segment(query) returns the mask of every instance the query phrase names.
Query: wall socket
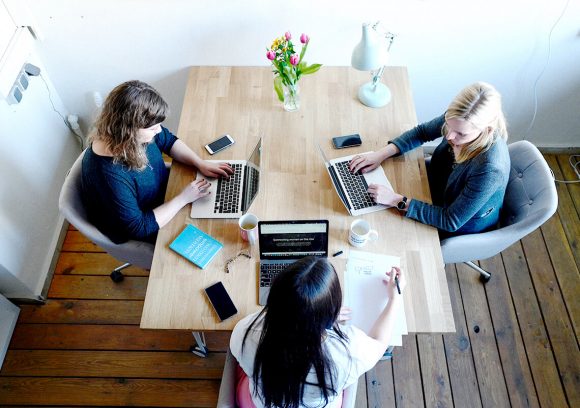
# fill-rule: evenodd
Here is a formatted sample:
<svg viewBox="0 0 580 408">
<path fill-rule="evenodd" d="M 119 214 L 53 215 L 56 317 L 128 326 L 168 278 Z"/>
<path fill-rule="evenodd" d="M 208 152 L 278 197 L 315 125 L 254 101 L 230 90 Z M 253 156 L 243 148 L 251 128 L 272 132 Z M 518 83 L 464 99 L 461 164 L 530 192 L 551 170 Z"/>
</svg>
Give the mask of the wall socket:
<svg viewBox="0 0 580 408">
<path fill-rule="evenodd" d="M 23 94 L 29 86 L 29 82 L 28 75 L 23 68 L 18 75 L 7 97 L 7 101 L 9 105 L 16 104 L 21 102 L 23 98 Z"/>
</svg>

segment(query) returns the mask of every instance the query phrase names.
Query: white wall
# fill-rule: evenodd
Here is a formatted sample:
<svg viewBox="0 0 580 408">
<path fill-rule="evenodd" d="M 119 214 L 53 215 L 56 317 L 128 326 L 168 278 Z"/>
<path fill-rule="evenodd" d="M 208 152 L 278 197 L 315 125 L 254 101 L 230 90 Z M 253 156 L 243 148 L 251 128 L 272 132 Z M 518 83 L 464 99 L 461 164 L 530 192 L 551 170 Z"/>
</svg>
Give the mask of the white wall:
<svg viewBox="0 0 580 408">
<path fill-rule="evenodd" d="M 89 95 L 94 89 L 105 95 L 116 84 L 131 78 L 137 78 L 150 82 L 164 94 L 174 111 L 167 124 L 175 130 L 178 123 L 188 65 L 266 65 L 265 49 L 274 37 L 289 29 L 296 35 L 306 31 L 313 38 L 307 56 L 309 61 L 333 65 L 349 65 L 351 50 L 360 39 L 360 22 L 380 19 L 398 35 L 392 50 L 391 64 L 408 66 L 419 120 L 427 120 L 443 111 L 456 93 L 464 86 L 476 80 L 485 80 L 496 85 L 503 95 L 513 141 L 522 138 L 533 115 L 533 84 L 546 62 L 548 33 L 568 0 L 479 0 L 466 3 L 458 0 L 424 1 L 417 0 L 401 1 L 313 1 L 297 0 L 290 2 L 250 0 L 245 1 L 133 0 L 74 1 L 58 0 L 29 0 L 32 11 L 46 39 L 39 48 L 66 106 L 78 112 L 87 124 L 93 109 Z M 551 60 L 538 86 L 538 113 L 536 123 L 526 138 L 537 144 L 547 146 L 580 146 L 580 73 L 579 0 L 570 0 L 567 10 L 553 33 Z"/>
<path fill-rule="evenodd" d="M 312 38 L 307 61 L 333 65 L 349 65 L 352 48 L 359 41 L 361 22 L 380 19 L 398 35 L 392 49 L 391 64 L 408 66 L 419 120 L 427 120 L 444 111 L 449 102 L 462 87 L 476 80 L 484 80 L 495 84 L 504 96 L 506 111 L 513 140 L 522 138 L 533 115 L 533 83 L 546 62 L 548 32 L 569 0 L 482 0 L 476 1 L 444 0 L 438 1 L 418 0 L 398 1 L 388 0 L 328 1 L 296 0 L 287 2 L 251 0 L 242 1 L 176 0 L 105 0 L 99 1 L 28 0 L 45 39 L 39 48 L 66 106 L 77 111 L 87 124 L 94 109 L 89 95 L 94 89 L 105 95 L 113 86 L 127 79 L 139 78 L 155 85 L 172 106 L 173 112 L 167 123 L 173 130 L 177 127 L 188 65 L 267 65 L 265 49 L 274 37 L 289 29 L 296 35 L 306 31 Z M 537 144 L 547 146 L 580 146 L 580 42 L 579 31 L 580 0 L 570 0 L 567 10 L 553 33 L 551 61 L 537 88 L 539 108 L 536 123 L 527 138 Z"/>
<path fill-rule="evenodd" d="M 0 292 L 7 297 L 22 298 L 36 298 L 41 292 L 56 246 L 59 233 L 63 223 L 58 211 L 58 197 L 66 172 L 80 152 L 79 145 L 57 114 L 53 111 L 46 86 L 40 77 L 30 77 L 29 87 L 24 93 L 22 103 L 9 106 L 4 100 L 0 100 L 0 170 L 1 177 L 0 190 L 0 273 Z M 66 114 L 64 106 L 50 81 L 50 74 L 34 52 L 27 61 L 41 67 L 42 74 L 47 80 L 56 109 Z"/>
</svg>

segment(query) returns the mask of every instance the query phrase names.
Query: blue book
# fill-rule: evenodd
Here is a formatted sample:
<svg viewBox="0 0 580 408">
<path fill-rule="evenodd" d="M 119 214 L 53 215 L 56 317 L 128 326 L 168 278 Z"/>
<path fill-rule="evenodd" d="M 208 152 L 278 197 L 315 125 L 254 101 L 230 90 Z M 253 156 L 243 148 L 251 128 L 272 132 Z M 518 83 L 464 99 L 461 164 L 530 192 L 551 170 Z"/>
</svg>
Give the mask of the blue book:
<svg viewBox="0 0 580 408">
<path fill-rule="evenodd" d="M 169 246 L 173 250 L 201 268 L 204 269 L 224 245 L 222 244 L 209 235 L 192 225 L 188 224 L 185 228 Z"/>
</svg>

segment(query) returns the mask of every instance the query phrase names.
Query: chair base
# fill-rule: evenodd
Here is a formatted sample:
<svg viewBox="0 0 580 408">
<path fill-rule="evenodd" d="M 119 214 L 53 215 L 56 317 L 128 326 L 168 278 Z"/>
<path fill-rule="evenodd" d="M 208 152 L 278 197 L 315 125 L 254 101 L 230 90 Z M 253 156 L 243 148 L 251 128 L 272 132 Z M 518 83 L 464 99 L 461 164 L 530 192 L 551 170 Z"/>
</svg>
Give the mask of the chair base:
<svg viewBox="0 0 580 408">
<path fill-rule="evenodd" d="M 121 270 L 126 268 L 130 266 L 132 264 L 128 263 L 126 263 L 116 268 L 111 272 L 110 277 L 113 282 L 118 283 L 124 280 L 124 276 Z"/>
<path fill-rule="evenodd" d="M 474 269 L 480 273 L 480 277 L 479 278 L 482 283 L 485 284 L 491 279 L 491 274 L 472 262 L 470 261 L 464 263 Z"/>
</svg>

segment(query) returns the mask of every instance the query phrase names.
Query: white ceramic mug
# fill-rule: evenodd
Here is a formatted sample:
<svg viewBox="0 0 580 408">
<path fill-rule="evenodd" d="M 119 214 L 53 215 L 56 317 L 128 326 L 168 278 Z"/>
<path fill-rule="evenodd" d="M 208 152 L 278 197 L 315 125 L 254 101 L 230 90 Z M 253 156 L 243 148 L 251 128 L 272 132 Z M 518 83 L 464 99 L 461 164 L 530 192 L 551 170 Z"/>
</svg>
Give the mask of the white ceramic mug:
<svg viewBox="0 0 580 408">
<path fill-rule="evenodd" d="M 369 241 L 373 241 L 378 239 L 378 235 L 377 231 L 370 228 L 370 224 L 366 221 L 362 219 L 359 219 L 352 222 L 349 233 L 349 243 L 356 247 L 363 247 Z"/>
<path fill-rule="evenodd" d="M 243 240 L 249 242 L 251 246 L 258 242 L 258 217 L 251 213 L 247 213 L 239 218 L 239 222 L 240 234 Z"/>
</svg>

